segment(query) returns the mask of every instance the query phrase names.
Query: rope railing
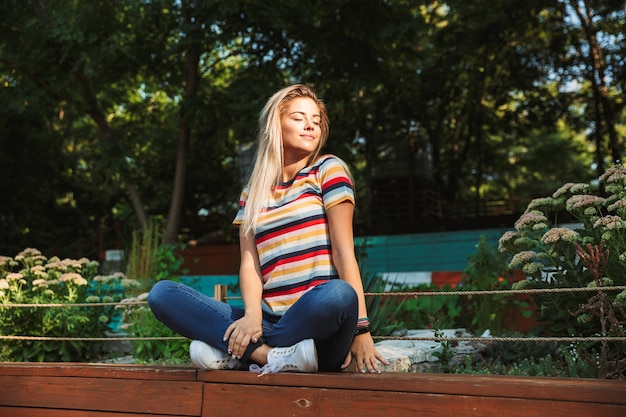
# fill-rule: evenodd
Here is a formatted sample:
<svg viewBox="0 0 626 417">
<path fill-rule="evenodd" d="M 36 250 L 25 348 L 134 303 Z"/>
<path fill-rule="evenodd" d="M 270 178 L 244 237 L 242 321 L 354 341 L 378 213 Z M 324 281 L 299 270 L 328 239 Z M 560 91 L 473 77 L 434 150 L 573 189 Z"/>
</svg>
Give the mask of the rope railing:
<svg viewBox="0 0 626 417">
<path fill-rule="evenodd" d="M 440 342 L 462 341 L 469 342 L 481 342 L 485 341 L 496 342 L 590 342 L 612 341 L 619 342 L 626 342 L 626 337 L 615 336 L 575 337 L 493 337 L 436 337 L 438 336 L 428 337 L 392 336 L 372 336 L 374 340 L 380 341 L 387 340 L 431 341 Z M 57 337 L 35 336 L 15 336 L 8 335 L 4 336 L 0 336 L 0 340 L 42 341 L 88 341 L 99 342 L 122 341 L 152 341 L 187 340 L 187 338 L 182 336 L 174 337 L 129 337 L 125 336 L 99 337 L 84 338 L 78 337 Z"/>
<path fill-rule="evenodd" d="M 569 292 L 574 293 L 608 291 L 621 291 L 626 290 L 626 286 L 608 286 L 604 287 L 584 287 L 562 288 L 549 288 L 506 290 L 493 290 L 449 291 L 426 291 L 400 292 L 366 293 L 365 296 L 380 296 L 384 295 L 389 296 L 440 296 L 459 295 L 463 296 L 476 295 L 514 295 L 525 294 L 529 295 L 533 294 L 556 293 L 565 293 Z"/>
<path fill-rule="evenodd" d="M 571 293 L 608 291 L 621 291 L 626 290 L 626 286 L 607 286 L 605 287 L 584 287 L 558 288 L 503 290 L 482 290 L 460 291 L 411 291 L 389 292 L 366 292 L 364 296 L 407 296 L 411 297 L 432 296 L 449 296 L 460 295 L 464 296 L 477 295 L 508 295 L 554 293 L 573 292 Z M 123 302 L 81 303 L 12 303 L 0 304 L 0 307 L 9 308 L 27 308 L 31 307 L 46 308 L 81 307 L 118 306 L 147 305 L 147 301 L 121 301 Z M 216 295 L 225 293 L 224 289 L 219 290 L 216 289 L 216 294 L 215 298 L 222 301 L 237 300 L 243 299 L 239 296 Z M 226 286 L 217 283 L 216 287 L 224 287 Z"/>
<path fill-rule="evenodd" d="M 478 290 L 430 291 L 368 292 L 364 295 L 368 297 L 385 296 L 394 297 L 399 296 L 416 298 L 424 296 L 464 296 L 487 295 L 526 295 L 556 293 L 574 293 L 612 291 L 621 291 L 626 290 L 626 286 L 608 286 L 604 287 L 550 288 L 495 290 Z M 455 341 L 478 342 L 486 341 L 495 342 L 602 342 L 610 341 L 617 342 L 626 342 L 626 337 L 614 336 L 563 337 L 539 337 L 535 336 L 527 337 L 443 337 L 439 336 L 427 337 L 395 336 L 373 336 L 374 340 L 402 340 L 448 342 Z M 121 335 L 115 335 L 108 337 L 58 337 L 15 335 L 0 335 L 0 340 L 43 341 L 92 341 L 97 342 L 120 341 L 152 341 L 185 340 L 185 337 L 132 337 Z M 119 302 L 85 303 L 14 303 L 0 304 L 0 308 L 51 308 L 125 306 L 147 305 L 147 301 L 121 301 Z M 241 297 L 227 296 L 227 285 L 217 284 L 214 289 L 214 298 L 224 302 L 231 300 L 241 300 Z"/>
<path fill-rule="evenodd" d="M 372 336 L 373 340 L 378 341 L 390 340 L 409 341 L 455 342 L 526 342 L 541 343 L 545 342 L 564 343 L 613 342 L 626 342 L 626 337 L 610 336 L 586 337 L 556 337 L 552 338 L 534 337 L 521 338 L 509 337 L 418 337 L 395 336 L 393 337 L 377 336 Z M 0 340 L 11 341 L 32 341 L 77 342 L 93 342 L 158 341 L 165 341 L 188 340 L 184 337 L 96 337 L 89 338 L 71 337 L 20 336 L 1 335 Z"/>
<path fill-rule="evenodd" d="M 135 302 L 123 302 L 81 303 L 14 303 L 0 304 L 0 307 L 17 308 L 55 308 L 78 307 L 93 307 L 116 306 L 146 305 L 148 303 L 144 301 L 137 301 Z"/>
</svg>

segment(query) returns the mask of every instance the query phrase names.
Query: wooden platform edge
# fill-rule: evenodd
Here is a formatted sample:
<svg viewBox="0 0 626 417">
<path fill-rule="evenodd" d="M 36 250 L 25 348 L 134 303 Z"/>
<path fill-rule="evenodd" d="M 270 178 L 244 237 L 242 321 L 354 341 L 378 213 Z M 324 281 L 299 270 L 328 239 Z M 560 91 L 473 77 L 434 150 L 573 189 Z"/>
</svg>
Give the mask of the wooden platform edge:
<svg viewBox="0 0 626 417">
<path fill-rule="evenodd" d="M 308 374 L 286 373 L 265 375 L 261 377 L 251 373 L 239 371 L 198 371 L 198 379 L 205 382 L 253 385 L 292 386 L 315 388 L 328 388 L 357 390 L 434 394 L 465 395 L 470 396 L 524 398 L 544 400 L 587 402 L 626 405 L 626 381 L 618 380 L 585 379 L 488 375 L 404 373 L 359 374 L 346 372 L 340 373 L 324 373 Z"/>
<path fill-rule="evenodd" d="M 61 409 L 66 417 L 104 416 L 117 413 L 181 416 L 227 416 L 248 415 L 241 410 L 242 404 L 264 405 L 293 415 L 329 415 L 345 410 L 341 415 L 385 416 L 389 408 L 411 413 L 455 411 L 454 415 L 493 416 L 505 414 L 509 417 L 530 416 L 533 412 L 550 411 L 554 417 L 577 415 L 582 409 L 607 417 L 626 415 L 626 381 L 614 380 L 435 374 L 391 373 L 361 375 L 347 372 L 306 374 L 286 373 L 259 376 L 245 371 L 199 371 L 190 367 L 69 363 L 0 363 L 0 415 L 29 415 L 27 410 L 32 410 L 32 416 L 57 415 Z M 245 401 L 236 394 L 245 392 Z"/>
</svg>

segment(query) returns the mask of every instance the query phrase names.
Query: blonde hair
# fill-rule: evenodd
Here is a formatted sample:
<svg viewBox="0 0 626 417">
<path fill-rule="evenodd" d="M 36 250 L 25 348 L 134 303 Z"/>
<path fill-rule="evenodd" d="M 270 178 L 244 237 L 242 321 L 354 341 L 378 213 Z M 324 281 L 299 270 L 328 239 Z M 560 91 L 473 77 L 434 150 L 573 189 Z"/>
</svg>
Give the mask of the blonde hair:
<svg viewBox="0 0 626 417">
<path fill-rule="evenodd" d="M 307 162 L 307 167 L 317 159 L 328 138 L 329 130 L 329 121 L 325 104 L 321 101 L 310 87 L 300 84 L 295 84 L 282 89 L 271 96 L 260 113 L 256 155 L 253 167 L 248 179 L 246 187 L 248 194 L 240 231 L 243 236 L 255 232 L 259 213 L 269 204 L 271 189 L 279 184 L 282 178 L 283 157 L 281 118 L 292 100 L 303 97 L 311 98 L 319 107 L 321 136 L 318 145 L 311 154 Z"/>
</svg>

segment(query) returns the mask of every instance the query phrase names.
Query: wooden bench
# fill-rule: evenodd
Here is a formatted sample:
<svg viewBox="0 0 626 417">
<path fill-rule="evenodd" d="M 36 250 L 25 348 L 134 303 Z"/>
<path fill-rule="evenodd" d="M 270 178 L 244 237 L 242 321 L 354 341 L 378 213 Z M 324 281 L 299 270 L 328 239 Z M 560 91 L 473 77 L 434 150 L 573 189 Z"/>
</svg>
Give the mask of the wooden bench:
<svg viewBox="0 0 626 417">
<path fill-rule="evenodd" d="M 389 373 L 370 375 L 348 373 L 276 374 L 260 377 L 244 371 L 200 371 L 185 367 L 96 364 L 46 363 L 2 363 L 0 367 L 0 417 L 66 417 L 161 416 L 246 417 L 255 415 L 294 416 L 389 417 L 399 415 L 462 416 L 541 416 L 558 417 L 583 416 L 626 417 L 626 381 L 442 374 Z"/>
<path fill-rule="evenodd" d="M 136 365 L 116 365 L 49 363 L 5 363 L 0 365 L 0 417 L 106 417 L 128 413 L 123 415 L 131 417 L 149 414 L 156 416 L 200 416 L 203 397 L 203 383 L 197 380 L 197 370 L 190 368 L 156 367 Z"/>
</svg>

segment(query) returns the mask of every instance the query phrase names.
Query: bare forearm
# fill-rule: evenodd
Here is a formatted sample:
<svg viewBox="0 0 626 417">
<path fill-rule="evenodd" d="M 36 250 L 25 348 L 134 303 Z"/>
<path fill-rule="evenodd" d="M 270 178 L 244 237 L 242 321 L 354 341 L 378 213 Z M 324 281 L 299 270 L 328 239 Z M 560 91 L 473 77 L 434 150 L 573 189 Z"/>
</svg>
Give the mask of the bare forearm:
<svg viewBox="0 0 626 417">
<path fill-rule="evenodd" d="M 241 260 L 239 275 L 240 289 L 246 314 L 261 320 L 261 300 L 263 288 L 261 272 L 254 238 L 250 236 L 240 236 Z"/>
<path fill-rule="evenodd" d="M 262 286 L 260 278 L 253 273 L 247 272 L 242 269 L 240 272 L 240 289 L 245 310 L 245 314 L 253 317 L 260 318 L 261 316 L 261 308 Z"/>
<path fill-rule="evenodd" d="M 336 268 L 337 268 L 340 278 L 349 283 L 354 289 L 358 297 L 358 305 L 359 317 L 367 317 L 367 311 L 364 294 L 364 291 L 359 269 L 355 258 L 350 259 L 349 255 L 346 260 L 343 256 L 337 256 Z"/>
</svg>

